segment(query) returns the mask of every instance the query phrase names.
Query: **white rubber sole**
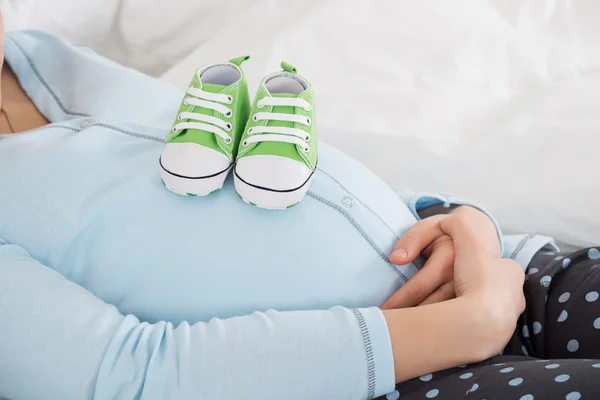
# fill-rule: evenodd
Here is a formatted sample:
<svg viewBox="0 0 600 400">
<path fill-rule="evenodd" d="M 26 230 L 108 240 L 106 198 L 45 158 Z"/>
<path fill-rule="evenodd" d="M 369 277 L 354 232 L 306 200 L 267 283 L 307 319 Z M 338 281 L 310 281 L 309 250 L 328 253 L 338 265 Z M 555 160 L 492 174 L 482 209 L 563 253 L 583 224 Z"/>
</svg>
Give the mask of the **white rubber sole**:
<svg viewBox="0 0 600 400">
<path fill-rule="evenodd" d="M 167 189 L 175 193 L 186 196 L 206 196 L 222 188 L 225 180 L 232 168 L 232 165 L 220 173 L 208 177 L 194 178 L 182 176 L 166 170 L 159 164 L 160 173 L 163 183 Z"/>
<path fill-rule="evenodd" d="M 286 209 L 296 205 L 303 199 L 312 181 L 314 174 L 300 187 L 296 189 L 288 191 L 277 191 L 265 188 L 254 186 L 244 181 L 234 173 L 234 182 L 236 190 L 238 194 L 244 202 L 256 207 L 273 210 L 277 210 Z"/>
</svg>

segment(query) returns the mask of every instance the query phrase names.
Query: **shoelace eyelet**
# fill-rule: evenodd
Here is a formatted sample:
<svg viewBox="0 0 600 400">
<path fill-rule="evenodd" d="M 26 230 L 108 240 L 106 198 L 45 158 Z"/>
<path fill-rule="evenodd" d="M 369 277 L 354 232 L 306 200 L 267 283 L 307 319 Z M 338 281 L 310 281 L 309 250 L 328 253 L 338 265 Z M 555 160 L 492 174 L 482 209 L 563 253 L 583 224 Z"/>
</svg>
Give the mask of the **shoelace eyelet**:
<svg viewBox="0 0 600 400">
<path fill-rule="evenodd" d="M 308 107 L 304 108 L 303 106 L 303 109 L 307 112 L 308 112 L 312 110 L 312 107 L 309 103 Z"/>
<path fill-rule="evenodd" d="M 177 119 L 178 121 L 182 121 L 183 118 L 182 118 L 181 114 L 178 114 Z"/>
<path fill-rule="evenodd" d="M 253 128 L 249 128 L 247 132 L 248 136 L 251 136 L 252 134 Z"/>
<path fill-rule="evenodd" d="M 231 131 L 232 129 L 232 125 L 231 123 L 227 123 L 226 126 L 226 131 Z"/>
<path fill-rule="evenodd" d="M 305 153 L 309 153 L 310 151 L 310 147 L 306 146 L 308 147 L 306 147 L 303 149 Z"/>
<path fill-rule="evenodd" d="M 306 142 L 310 141 L 311 137 L 311 135 L 309 134 L 307 135 L 306 135 L 304 139 Z"/>
<path fill-rule="evenodd" d="M 242 147 L 248 147 L 248 145 L 249 145 L 247 141 L 245 141 L 247 140 L 243 141 L 242 145 L 244 146 Z"/>
<path fill-rule="evenodd" d="M 229 144 L 233 143 L 232 142 L 232 140 L 230 137 L 226 139 L 224 139 L 224 143 Z"/>
<path fill-rule="evenodd" d="M 309 117 L 307 117 L 306 120 L 307 123 L 306 126 L 311 126 L 311 118 Z"/>
<path fill-rule="evenodd" d="M 185 97 L 183 101 L 183 104 L 187 106 L 188 105 L 189 105 L 188 101 L 188 97 Z"/>
<path fill-rule="evenodd" d="M 234 99 L 233 96 L 229 95 L 228 96 L 228 102 L 225 104 L 232 104 Z"/>
<path fill-rule="evenodd" d="M 259 100 L 256 105 L 259 109 L 262 109 L 264 107 L 263 102 L 262 104 Z"/>
<path fill-rule="evenodd" d="M 253 121 L 256 122 L 258 121 L 257 114 L 254 114 L 252 118 Z"/>
<path fill-rule="evenodd" d="M 171 131 L 174 133 L 177 132 L 178 129 L 174 126 Z"/>
<path fill-rule="evenodd" d="M 231 110 L 226 113 L 223 115 L 227 118 L 231 118 L 233 114 L 233 113 Z"/>
</svg>

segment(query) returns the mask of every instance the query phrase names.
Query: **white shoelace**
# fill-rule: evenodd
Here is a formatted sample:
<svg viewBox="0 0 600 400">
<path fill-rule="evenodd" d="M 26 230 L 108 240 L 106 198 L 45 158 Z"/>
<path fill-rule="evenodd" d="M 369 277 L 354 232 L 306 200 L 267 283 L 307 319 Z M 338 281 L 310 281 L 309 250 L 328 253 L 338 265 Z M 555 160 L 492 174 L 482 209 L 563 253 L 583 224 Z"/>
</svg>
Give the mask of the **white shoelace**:
<svg viewBox="0 0 600 400">
<path fill-rule="evenodd" d="M 266 142 L 284 142 L 299 145 L 307 154 L 311 150 L 308 143 L 311 139 L 311 135 L 302 129 L 276 126 L 255 126 L 247 130 L 248 138 L 241 144 L 246 147 L 253 143 Z M 254 122 L 265 120 L 269 120 L 291 122 L 299 123 L 305 126 L 310 126 L 312 122 L 310 118 L 305 116 L 292 114 L 265 112 L 257 112 L 252 118 Z M 313 107 L 306 100 L 297 98 L 287 98 L 265 97 L 257 102 L 257 107 L 260 109 L 266 106 L 285 106 L 300 107 L 309 112 Z"/>
<path fill-rule="evenodd" d="M 232 124 L 224 121 L 220 118 L 202 114 L 189 112 L 182 112 L 177 117 L 178 120 L 188 119 L 194 121 L 179 122 L 172 129 L 173 133 L 183 129 L 198 129 L 214 133 L 220 137 L 228 144 L 232 142 L 232 137 L 226 132 L 230 132 L 232 128 Z M 197 88 L 189 87 L 187 91 L 188 96 L 183 100 L 185 105 L 189 104 L 213 110 L 219 113 L 226 119 L 231 119 L 233 115 L 233 111 L 229 108 L 221 104 L 231 104 L 233 101 L 233 97 L 225 94 L 218 94 L 207 92 Z"/>
</svg>

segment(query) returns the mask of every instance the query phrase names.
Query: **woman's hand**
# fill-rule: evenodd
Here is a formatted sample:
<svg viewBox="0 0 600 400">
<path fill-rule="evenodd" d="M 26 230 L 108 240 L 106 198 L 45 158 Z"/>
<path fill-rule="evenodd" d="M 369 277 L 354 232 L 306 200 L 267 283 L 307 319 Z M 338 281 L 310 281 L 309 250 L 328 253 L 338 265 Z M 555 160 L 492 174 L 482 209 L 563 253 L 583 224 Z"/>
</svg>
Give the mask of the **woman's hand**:
<svg viewBox="0 0 600 400">
<path fill-rule="evenodd" d="M 512 260 L 499 258 L 497 253 L 490 252 L 475 222 L 464 214 L 453 218 L 442 219 L 437 225 L 440 231 L 451 238 L 454 246 L 454 289 L 457 298 L 435 304 L 430 304 L 420 307 L 383 310 L 389 330 L 394 358 L 396 382 L 401 382 L 424 374 L 465 364 L 482 361 L 499 353 L 510 339 L 519 316 L 526 306 L 522 288 L 525 274 L 519 264 Z"/>
<path fill-rule="evenodd" d="M 383 304 L 382 309 L 401 308 L 435 303 L 455 298 L 454 269 L 455 250 L 452 238 L 441 229 L 441 225 L 444 221 L 460 218 L 467 219 L 482 239 L 479 245 L 483 251 L 492 256 L 500 257 L 500 245 L 495 226 L 486 214 L 472 207 L 462 206 L 448 214 L 436 215 L 424 219 L 416 223 L 412 229 L 399 240 L 390 255 L 390 261 L 395 264 L 400 265 L 406 264 L 412 261 L 420 254 L 426 257 L 427 261 L 423 268 L 390 298 Z"/>
</svg>

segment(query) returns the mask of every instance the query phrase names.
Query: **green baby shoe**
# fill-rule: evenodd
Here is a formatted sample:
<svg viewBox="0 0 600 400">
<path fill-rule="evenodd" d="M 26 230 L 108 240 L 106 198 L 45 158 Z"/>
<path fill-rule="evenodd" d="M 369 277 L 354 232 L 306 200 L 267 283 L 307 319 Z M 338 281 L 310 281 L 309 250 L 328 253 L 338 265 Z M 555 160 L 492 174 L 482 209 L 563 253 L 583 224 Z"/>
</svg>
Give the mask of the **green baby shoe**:
<svg viewBox="0 0 600 400">
<path fill-rule="evenodd" d="M 284 62 L 281 64 L 283 71 L 267 75 L 260 84 L 239 148 L 236 164 L 234 168 L 234 181 L 237 192 L 244 201 L 262 208 L 273 209 L 283 209 L 293 206 L 302 200 L 312 180 L 317 163 L 317 141 L 314 114 L 313 91 L 310 83 L 298 75 L 294 67 Z"/>
<path fill-rule="evenodd" d="M 159 160 L 161 178 L 168 189 L 179 194 L 193 196 L 201 196 L 209 194 L 221 188 L 235 160 L 240 140 L 249 114 L 250 104 L 247 82 L 240 66 L 249 56 L 233 58 L 228 62 L 207 65 L 197 70 L 193 78 L 180 107 L 177 116 Z"/>
</svg>

